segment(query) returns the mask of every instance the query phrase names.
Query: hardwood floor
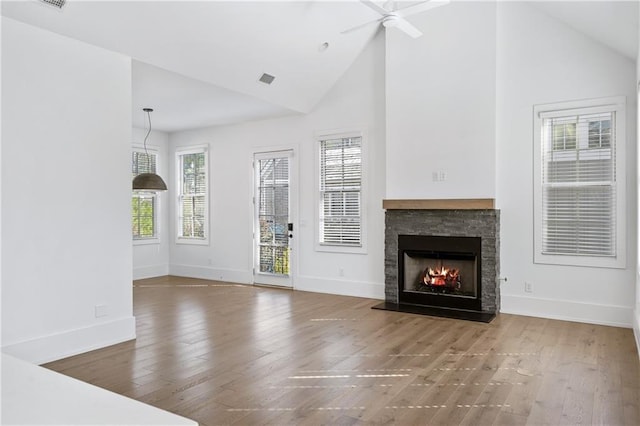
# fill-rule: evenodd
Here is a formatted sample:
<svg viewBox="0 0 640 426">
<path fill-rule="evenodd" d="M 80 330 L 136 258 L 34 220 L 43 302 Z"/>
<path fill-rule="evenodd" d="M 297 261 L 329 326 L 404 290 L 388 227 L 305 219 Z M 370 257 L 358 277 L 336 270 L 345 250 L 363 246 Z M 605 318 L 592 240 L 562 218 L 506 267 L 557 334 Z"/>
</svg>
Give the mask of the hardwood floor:
<svg viewBox="0 0 640 426">
<path fill-rule="evenodd" d="M 640 363 L 634 342 L 632 330 L 502 314 L 489 324 L 369 309 L 377 300 L 281 290 L 175 277 L 136 281 L 134 291 L 134 313 L 137 319 L 137 340 L 46 364 L 48 368 L 198 421 L 202 425 L 235 424 L 331 424 L 464 425 L 577 424 L 640 425 Z"/>
</svg>

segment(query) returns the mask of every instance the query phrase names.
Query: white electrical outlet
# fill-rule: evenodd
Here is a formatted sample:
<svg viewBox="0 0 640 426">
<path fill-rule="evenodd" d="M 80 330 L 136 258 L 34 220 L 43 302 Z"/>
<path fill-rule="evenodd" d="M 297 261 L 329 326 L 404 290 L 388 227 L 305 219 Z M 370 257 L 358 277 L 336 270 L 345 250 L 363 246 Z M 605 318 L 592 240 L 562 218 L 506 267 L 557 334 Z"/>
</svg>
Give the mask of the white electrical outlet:
<svg viewBox="0 0 640 426">
<path fill-rule="evenodd" d="M 95 308 L 95 317 L 98 318 L 108 316 L 108 312 L 107 305 L 96 305 Z"/>
<path fill-rule="evenodd" d="M 533 293 L 533 284 L 530 282 L 525 282 L 524 285 L 524 291 L 528 293 Z"/>
<path fill-rule="evenodd" d="M 344 270 L 343 268 L 339 268 L 338 273 L 340 277 L 344 277 Z"/>
</svg>

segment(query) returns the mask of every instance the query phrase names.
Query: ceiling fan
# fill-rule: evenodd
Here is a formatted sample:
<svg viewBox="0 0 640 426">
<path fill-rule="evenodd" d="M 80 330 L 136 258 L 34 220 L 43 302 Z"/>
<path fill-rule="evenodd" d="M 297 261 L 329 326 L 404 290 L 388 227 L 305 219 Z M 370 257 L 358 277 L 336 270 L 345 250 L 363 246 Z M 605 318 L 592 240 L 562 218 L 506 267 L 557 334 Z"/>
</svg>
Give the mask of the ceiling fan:
<svg viewBox="0 0 640 426">
<path fill-rule="evenodd" d="M 397 8 L 397 1 L 389 1 L 385 3 L 386 8 L 377 4 L 370 0 L 361 0 L 359 1 L 381 15 L 379 19 L 351 28 L 342 32 L 342 34 L 346 34 L 358 30 L 375 22 L 380 23 L 386 28 L 397 28 L 413 38 L 419 38 L 423 33 L 404 18 L 441 6 L 448 4 L 450 0 L 429 0 L 404 8 Z"/>
</svg>

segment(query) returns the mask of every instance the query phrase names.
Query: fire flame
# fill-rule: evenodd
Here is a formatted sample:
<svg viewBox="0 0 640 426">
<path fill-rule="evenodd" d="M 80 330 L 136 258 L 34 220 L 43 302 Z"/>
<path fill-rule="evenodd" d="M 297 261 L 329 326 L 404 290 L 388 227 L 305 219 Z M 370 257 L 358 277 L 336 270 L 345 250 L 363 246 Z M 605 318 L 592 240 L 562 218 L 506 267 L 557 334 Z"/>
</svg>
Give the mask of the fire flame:
<svg viewBox="0 0 640 426">
<path fill-rule="evenodd" d="M 443 286 L 448 284 L 454 283 L 458 281 L 459 271 L 456 269 L 451 269 L 444 267 L 434 269 L 432 268 L 428 268 L 428 271 L 423 280 L 425 284 L 440 286 Z"/>
</svg>

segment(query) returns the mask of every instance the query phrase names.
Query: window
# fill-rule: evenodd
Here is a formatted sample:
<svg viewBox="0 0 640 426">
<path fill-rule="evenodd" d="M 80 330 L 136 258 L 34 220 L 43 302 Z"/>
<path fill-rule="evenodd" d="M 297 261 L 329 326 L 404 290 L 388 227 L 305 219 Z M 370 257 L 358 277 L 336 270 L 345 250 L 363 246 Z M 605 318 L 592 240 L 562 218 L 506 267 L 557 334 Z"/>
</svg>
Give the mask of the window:
<svg viewBox="0 0 640 426">
<path fill-rule="evenodd" d="M 208 244 L 208 161 L 206 148 L 201 147 L 188 150 L 181 150 L 177 152 L 178 190 L 178 242 L 200 244 Z"/>
<path fill-rule="evenodd" d="M 141 242 L 157 239 L 156 213 L 157 199 L 156 193 L 136 192 L 132 196 L 132 234 L 134 241 Z M 139 174 L 144 173 L 156 173 L 157 155 L 154 151 L 147 150 L 147 154 L 146 152 L 135 149 L 132 153 L 132 179 Z"/>
<path fill-rule="evenodd" d="M 610 267 L 625 267 L 624 212 L 625 181 L 624 164 L 624 125 L 625 117 L 624 98 L 607 99 L 538 106 L 535 110 L 535 118 L 539 132 L 537 139 L 536 168 L 539 177 L 536 181 L 535 195 L 536 231 L 536 262 L 572 265 Z"/>
<path fill-rule="evenodd" d="M 362 137 L 337 137 L 333 136 L 319 139 L 319 188 L 320 192 L 319 225 L 319 242 L 321 246 L 362 247 L 362 213 L 361 209 L 362 169 Z"/>
</svg>

